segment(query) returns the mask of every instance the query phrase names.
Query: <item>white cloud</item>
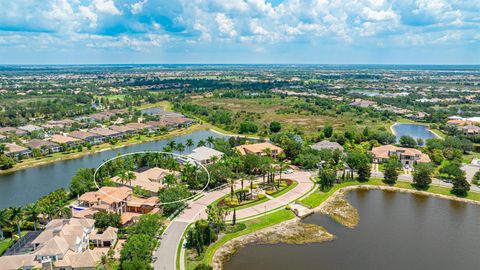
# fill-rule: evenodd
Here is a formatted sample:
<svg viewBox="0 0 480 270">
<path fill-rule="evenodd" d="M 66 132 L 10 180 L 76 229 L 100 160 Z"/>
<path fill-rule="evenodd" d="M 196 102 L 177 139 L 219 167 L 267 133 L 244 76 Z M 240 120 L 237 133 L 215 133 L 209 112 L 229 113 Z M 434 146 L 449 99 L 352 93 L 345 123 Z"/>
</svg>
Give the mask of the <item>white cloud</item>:
<svg viewBox="0 0 480 270">
<path fill-rule="evenodd" d="M 92 29 L 93 28 L 97 27 L 97 23 L 98 17 L 96 13 L 92 11 L 89 7 L 84 6 L 80 6 L 79 9 L 81 15 L 89 21 L 89 25 Z"/>
<path fill-rule="evenodd" d="M 218 30 L 221 31 L 219 32 L 230 37 L 233 37 L 237 35 L 237 31 L 235 30 L 235 26 L 232 20 L 222 13 L 217 13 L 219 14 L 216 14 L 215 20 L 218 26 Z"/>
<path fill-rule="evenodd" d="M 112 0 L 93 0 L 92 4 L 98 12 L 114 15 L 120 15 L 123 13 L 119 11 L 115 5 L 115 2 Z"/>
<path fill-rule="evenodd" d="M 131 4 L 131 11 L 133 14 L 137 14 L 141 12 L 142 12 L 143 9 L 145 4 L 146 4 L 148 0 L 145 0 L 141 1 Z"/>
<path fill-rule="evenodd" d="M 388 10 L 383 10 L 377 11 L 372 9 L 366 6 L 363 10 L 363 15 L 367 20 L 376 21 L 380 21 L 393 20 L 398 18 L 398 15 L 390 9 Z"/>
</svg>

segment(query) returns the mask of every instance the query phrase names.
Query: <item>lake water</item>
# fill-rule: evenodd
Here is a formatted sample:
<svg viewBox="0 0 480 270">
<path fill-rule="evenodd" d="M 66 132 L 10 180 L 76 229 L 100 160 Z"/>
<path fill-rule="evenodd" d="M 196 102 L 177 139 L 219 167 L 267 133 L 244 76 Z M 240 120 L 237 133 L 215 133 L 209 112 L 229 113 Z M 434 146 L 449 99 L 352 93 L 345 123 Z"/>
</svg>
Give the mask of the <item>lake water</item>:
<svg viewBox="0 0 480 270">
<path fill-rule="evenodd" d="M 424 140 L 425 141 L 432 138 L 437 138 L 437 137 L 433 132 L 429 130 L 428 126 L 420 125 L 416 124 L 398 123 L 392 126 L 398 141 L 402 136 L 410 136 L 414 138 L 415 139 L 420 138 Z"/>
<path fill-rule="evenodd" d="M 196 132 L 166 140 L 153 141 L 142 144 L 138 144 L 113 150 L 109 150 L 75 159 L 67 160 L 17 171 L 10 174 L 6 174 L 0 175 L 0 209 L 6 208 L 12 206 L 20 206 L 35 201 L 39 198 L 59 188 L 68 188 L 72 177 L 79 168 L 96 168 L 105 161 L 116 156 L 119 153 L 125 153 L 149 150 L 162 150 L 165 145 L 171 140 L 185 144 L 188 139 L 193 139 L 196 144 L 200 140 L 212 136 L 216 138 L 224 136 L 206 130 Z"/>
<path fill-rule="evenodd" d="M 349 193 L 347 197 L 351 204 L 359 210 L 360 218 L 359 225 L 354 229 L 349 229 L 320 214 L 315 214 L 307 218 L 304 222 L 322 225 L 337 238 L 328 242 L 302 245 L 276 244 L 272 245 L 250 245 L 239 250 L 224 267 L 228 270 L 258 270 L 329 269 L 341 270 L 347 269 L 370 270 L 374 269 L 391 270 L 423 270 L 427 269 L 444 270 L 458 269 L 467 270 L 478 270 L 480 263 L 480 206 L 445 200 L 425 196 L 376 190 L 374 191 L 357 190 Z"/>
</svg>

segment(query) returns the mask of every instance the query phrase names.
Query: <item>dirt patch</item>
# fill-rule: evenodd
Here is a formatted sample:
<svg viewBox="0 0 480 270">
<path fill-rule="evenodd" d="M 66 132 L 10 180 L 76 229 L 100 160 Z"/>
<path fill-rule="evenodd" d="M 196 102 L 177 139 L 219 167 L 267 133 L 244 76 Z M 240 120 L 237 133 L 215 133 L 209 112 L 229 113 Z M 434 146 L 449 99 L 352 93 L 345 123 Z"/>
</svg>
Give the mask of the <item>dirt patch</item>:
<svg viewBox="0 0 480 270">
<path fill-rule="evenodd" d="M 326 231 L 323 227 L 316 225 L 303 223 L 298 219 L 293 219 L 281 223 L 274 226 L 262 229 L 249 234 L 238 237 L 226 243 L 215 252 L 213 259 L 213 269 L 222 269 L 223 264 L 231 258 L 231 256 L 235 254 L 237 250 L 249 244 L 274 244 L 278 243 L 299 244 L 314 243 L 332 240 L 334 236 Z"/>
<path fill-rule="evenodd" d="M 353 228 L 358 225 L 359 219 L 359 215 L 357 209 L 352 206 L 345 198 L 345 194 L 347 193 L 348 189 L 340 189 L 331 196 L 316 209 L 313 210 L 327 215 L 337 222 L 349 228 Z"/>
</svg>

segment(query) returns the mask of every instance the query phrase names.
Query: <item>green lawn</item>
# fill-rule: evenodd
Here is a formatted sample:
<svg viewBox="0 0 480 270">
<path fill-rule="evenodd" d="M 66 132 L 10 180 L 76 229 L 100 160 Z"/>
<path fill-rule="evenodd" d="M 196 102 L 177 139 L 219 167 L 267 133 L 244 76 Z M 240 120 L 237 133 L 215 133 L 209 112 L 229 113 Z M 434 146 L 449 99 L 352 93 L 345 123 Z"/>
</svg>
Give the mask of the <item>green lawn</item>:
<svg viewBox="0 0 480 270">
<path fill-rule="evenodd" d="M 2 255 L 13 243 L 11 239 L 12 238 L 6 238 L 5 240 L 1 241 L 0 242 L 0 255 Z"/>
<path fill-rule="evenodd" d="M 355 181 L 347 182 L 336 185 L 328 191 L 323 192 L 318 189 L 313 193 L 307 197 L 300 201 L 302 203 L 312 208 L 316 207 L 328 198 L 332 194 L 339 189 L 347 186 L 351 186 L 363 184 L 373 185 L 386 186 L 382 181 L 382 179 L 374 178 L 367 182 L 362 182 Z M 430 186 L 427 192 L 455 197 L 456 196 L 450 193 L 450 188 L 435 186 Z M 396 181 L 398 182 L 393 186 L 396 187 L 414 190 L 415 189 L 410 182 Z M 480 201 L 480 193 L 470 192 L 466 198 L 473 200 Z"/>
</svg>

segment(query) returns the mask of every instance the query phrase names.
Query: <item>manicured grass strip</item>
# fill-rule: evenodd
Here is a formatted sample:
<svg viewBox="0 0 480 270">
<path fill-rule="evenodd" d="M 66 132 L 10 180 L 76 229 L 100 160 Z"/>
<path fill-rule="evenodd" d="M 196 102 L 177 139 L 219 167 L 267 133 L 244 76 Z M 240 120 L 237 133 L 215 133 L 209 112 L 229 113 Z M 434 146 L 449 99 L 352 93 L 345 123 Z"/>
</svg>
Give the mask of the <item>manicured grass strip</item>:
<svg viewBox="0 0 480 270">
<path fill-rule="evenodd" d="M 190 223 L 186 228 L 182 235 L 182 236 L 178 244 L 176 256 L 176 270 L 179 270 L 180 268 L 180 260 L 182 247 L 186 234 L 190 228 L 193 224 L 194 223 Z"/>
<path fill-rule="evenodd" d="M 332 194 L 339 189 L 348 186 L 361 185 L 363 184 L 370 185 L 387 186 L 381 181 L 383 180 L 378 178 L 374 178 L 367 182 L 362 182 L 354 181 L 342 183 L 336 185 L 328 191 L 324 192 L 317 190 L 313 193 L 304 199 L 300 201 L 302 203 L 312 208 L 315 208 L 328 198 Z M 435 186 L 431 185 L 428 190 L 424 190 L 431 193 L 444 195 L 448 196 L 457 197 L 450 193 L 451 188 L 445 187 Z M 415 189 L 410 182 L 396 181 L 398 182 L 393 186 L 396 187 L 408 189 L 415 190 Z M 480 193 L 473 192 L 469 192 L 467 197 L 464 198 L 473 200 L 480 201 Z"/>
<path fill-rule="evenodd" d="M 2 255 L 12 244 L 13 246 L 13 242 L 11 238 L 7 238 L 2 241 L 0 241 L 0 255 Z"/>
<path fill-rule="evenodd" d="M 271 195 L 272 197 L 276 198 L 288 192 L 294 188 L 298 185 L 298 182 L 297 181 L 293 181 L 293 183 L 289 186 L 280 191 L 275 193 Z"/>
</svg>

